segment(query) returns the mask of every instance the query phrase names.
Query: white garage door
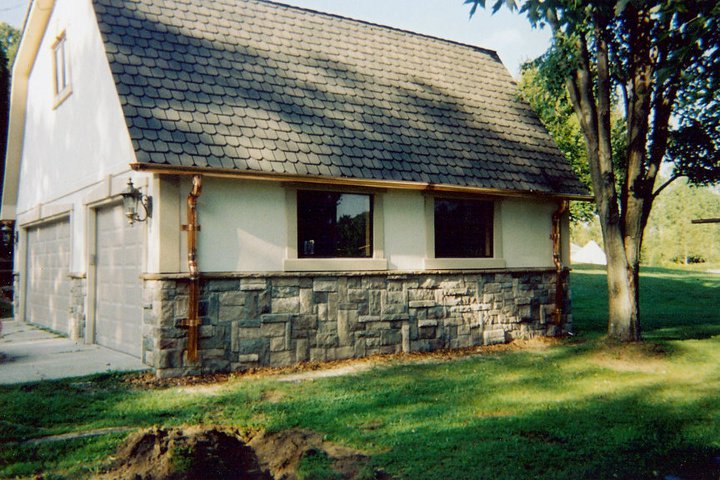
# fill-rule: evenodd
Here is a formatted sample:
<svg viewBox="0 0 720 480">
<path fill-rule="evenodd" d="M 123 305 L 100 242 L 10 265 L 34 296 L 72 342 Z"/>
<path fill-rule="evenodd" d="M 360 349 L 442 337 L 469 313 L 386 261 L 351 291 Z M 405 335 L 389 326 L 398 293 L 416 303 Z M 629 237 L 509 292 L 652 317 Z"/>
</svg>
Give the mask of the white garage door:
<svg viewBox="0 0 720 480">
<path fill-rule="evenodd" d="M 68 219 L 64 219 L 28 229 L 27 233 L 26 286 L 25 316 L 27 321 L 34 323 L 65 334 L 69 334 L 69 308 L 70 286 L 68 275 L 69 271 L 70 249 L 70 228 Z"/>
<path fill-rule="evenodd" d="M 95 324 L 95 342 L 102 345 L 139 357 L 141 353 L 142 329 L 142 284 L 141 280 L 144 224 L 128 225 L 121 206 L 98 208 L 96 220 L 96 301 Z"/>
</svg>

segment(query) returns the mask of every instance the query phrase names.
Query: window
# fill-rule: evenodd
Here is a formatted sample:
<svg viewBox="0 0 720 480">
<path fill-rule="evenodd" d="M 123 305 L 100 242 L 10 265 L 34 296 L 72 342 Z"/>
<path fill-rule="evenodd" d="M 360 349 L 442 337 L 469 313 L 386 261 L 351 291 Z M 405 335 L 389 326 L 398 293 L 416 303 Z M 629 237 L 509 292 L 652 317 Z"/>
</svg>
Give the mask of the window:
<svg viewBox="0 0 720 480">
<path fill-rule="evenodd" d="M 60 104 L 71 92 L 69 63 L 66 48 L 66 34 L 63 32 L 52 46 L 53 56 L 53 80 L 54 92 L 56 99 L 56 106 Z"/>
<path fill-rule="evenodd" d="M 373 253 L 373 197 L 368 194 L 346 193 L 319 191 L 297 191 L 297 218 L 298 258 L 373 258 Z"/>
<path fill-rule="evenodd" d="M 435 198 L 434 203 L 434 232 L 435 258 L 493 258 L 494 206 L 493 202 L 477 200 Z"/>
</svg>

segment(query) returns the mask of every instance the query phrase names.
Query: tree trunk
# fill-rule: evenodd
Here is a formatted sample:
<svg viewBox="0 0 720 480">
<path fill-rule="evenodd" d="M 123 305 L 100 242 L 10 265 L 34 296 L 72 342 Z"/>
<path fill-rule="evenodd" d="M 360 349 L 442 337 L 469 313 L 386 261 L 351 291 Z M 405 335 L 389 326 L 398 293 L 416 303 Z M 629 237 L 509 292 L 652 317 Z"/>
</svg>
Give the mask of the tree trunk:
<svg viewBox="0 0 720 480">
<path fill-rule="evenodd" d="M 639 309 L 637 275 L 632 269 L 620 262 L 609 262 L 607 266 L 608 282 L 608 301 L 609 311 L 608 335 L 612 338 L 624 342 L 638 341 L 641 339 L 640 332 L 640 314 Z"/>
<path fill-rule="evenodd" d="M 604 226 L 603 233 L 607 263 L 608 307 L 608 337 L 624 342 L 639 341 L 641 337 L 640 332 L 639 287 L 639 261 L 628 261 L 628 254 L 619 223 L 608 223 Z M 635 248 L 640 249 L 639 245 Z"/>
</svg>

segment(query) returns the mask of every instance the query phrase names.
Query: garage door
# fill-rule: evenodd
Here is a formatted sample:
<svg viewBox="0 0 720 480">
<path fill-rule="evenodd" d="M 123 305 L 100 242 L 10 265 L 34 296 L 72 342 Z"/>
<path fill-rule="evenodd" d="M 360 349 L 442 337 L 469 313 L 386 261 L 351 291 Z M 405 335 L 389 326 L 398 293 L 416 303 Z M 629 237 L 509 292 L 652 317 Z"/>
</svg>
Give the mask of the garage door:
<svg viewBox="0 0 720 480">
<path fill-rule="evenodd" d="M 65 219 L 27 229 L 26 286 L 25 316 L 28 321 L 65 334 L 69 334 L 69 309 L 70 285 L 68 276 L 69 272 L 70 248 L 70 229 L 69 220 Z"/>
<path fill-rule="evenodd" d="M 141 353 L 142 329 L 142 284 L 141 280 L 144 224 L 128 225 L 121 206 L 98 208 L 96 220 L 96 301 L 95 324 L 95 342 L 102 345 L 139 357 Z"/>
</svg>

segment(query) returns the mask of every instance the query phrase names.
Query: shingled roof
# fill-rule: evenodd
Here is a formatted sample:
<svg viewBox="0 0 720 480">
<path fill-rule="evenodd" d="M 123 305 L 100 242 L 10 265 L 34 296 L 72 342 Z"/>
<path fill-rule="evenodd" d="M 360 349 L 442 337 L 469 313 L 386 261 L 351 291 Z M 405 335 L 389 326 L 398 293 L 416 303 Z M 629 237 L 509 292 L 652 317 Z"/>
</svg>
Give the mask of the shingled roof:
<svg viewBox="0 0 720 480">
<path fill-rule="evenodd" d="M 573 196 L 588 194 L 530 108 L 517 99 L 516 86 L 495 52 L 400 30 L 270 2 L 252 0 L 92 0 L 138 162 L 147 166 L 194 167 L 291 175 L 421 183 Z"/>
</svg>

